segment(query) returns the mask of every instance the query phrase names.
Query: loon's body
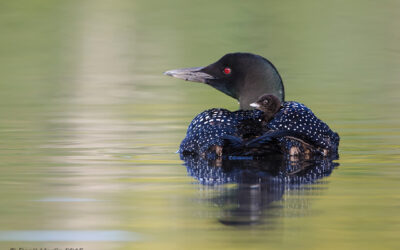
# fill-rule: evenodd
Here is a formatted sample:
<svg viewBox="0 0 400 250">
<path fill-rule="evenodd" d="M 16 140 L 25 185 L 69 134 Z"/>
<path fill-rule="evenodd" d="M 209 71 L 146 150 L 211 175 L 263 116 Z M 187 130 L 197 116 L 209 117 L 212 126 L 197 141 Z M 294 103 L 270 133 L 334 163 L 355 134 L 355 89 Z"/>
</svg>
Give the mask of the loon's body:
<svg viewBox="0 0 400 250">
<path fill-rule="evenodd" d="M 180 153 L 190 153 L 203 154 L 209 151 L 216 151 L 219 156 L 226 136 L 244 136 L 242 129 L 252 125 L 253 120 L 254 126 L 247 135 L 254 138 L 260 136 L 260 130 L 257 126 L 261 121 L 264 130 L 282 131 L 272 138 L 266 135 L 258 141 L 264 144 L 279 142 L 283 148 L 293 147 L 293 145 L 299 145 L 304 138 L 317 148 L 324 149 L 336 155 L 339 141 L 339 136 L 334 132 L 323 122 L 316 117 L 311 110 L 304 105 L 296 102 L 284 102 L 284 89 L 281 77 L 271 62 L 260 56 L 247 53 L 232 53 L 224 56 L 216 62 L 205 67 L 189 68 L 168 71 L 164 74 L 190 81 L 205 83 L 238 100 L 241 110 L 231 112 L 225 109 L 215 109 L 207 110 L 196 116 L 189 126 L 186 137 L 182 142 L 180 148 Z M 260 95 L 265 93 L 275 95 L 282 104 L 282 108 L 270 120 L 266 121 L 262 111 L 253 110 L 251 104 L 257 101 Z"/>
<path fill-rule="evenodd" d="M 273 143 L 278 143 L 283 147 L 282 151 L 289 152 L 295 147 L 297 148 L 311 150 L 307 147 L 307 143 L 315 148 L 312 150 L 325 156 L 329 152 L 336 155 L 339 141 L 339 137 L 337 133 L 333 132 L 328 126 L 314 115 L 311 110 L 301 103 L 295 102 L 285 102 L 282 107 L 274 116 L 265 127 L 259 122 L 263 120 L 263 112 L 256 110 L 241 110 L 233 112 L 225 109 L 211 109 L 203 112 L 196 116 L 188 127 L 187 134 L 180 146 L 180 153 L 195 153 L 204 154 L 210 151 L 213 151 L 215 146 L 226 147 L 226 136 L 233 136 L 242 138 L 248 141 L 253 140 L 252 145 L 257 145 L 257 137 L 261 136 L 269 131 L 285 131 L 290 133 L 274 134 Z M 250 128 L 253 134 L 245 136 L 245 132 L 241 126 L 243 122 L 248 123 L 253 120 L 254 127 Z M 276 147 L 264 149 L 260 146 L 261 151 L 256 153 L 276 151 Z M 271 137 L 263 138 L 266 145 L 271 141 Z M 263 128 L 262 133 L 259 128 L 260 124 Z M 249 151 L 250 154 L 255 153 L 254 150 Z M 262 146 L 261 139 L 258 144 Z M 300 150 L 303 154 L 305 150 Z M 260 123 L 257 127 L 257 122 Z"/>
</svg>

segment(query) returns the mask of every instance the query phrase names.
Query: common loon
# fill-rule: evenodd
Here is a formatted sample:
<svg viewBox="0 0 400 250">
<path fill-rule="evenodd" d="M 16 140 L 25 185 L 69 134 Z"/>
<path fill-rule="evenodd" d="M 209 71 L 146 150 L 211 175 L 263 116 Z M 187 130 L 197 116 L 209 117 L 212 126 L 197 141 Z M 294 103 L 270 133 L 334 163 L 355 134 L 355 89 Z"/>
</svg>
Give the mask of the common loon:
<svg viewBox="0 0 400 250">
<path fill-rule="evenodd" d="M 232 112 L 225 109 L 209 109 L 196 116 L 188 127 L 187 134 L 180 146 L 179 153 L 192 153 L 204 155 L 211 150 L 220 155 L 226 136 L 241 136 L 240 127 L 249 121 L 263 121 L 264 116 L 262 111 L 252 109 L 262 94 L 270 94 L 277 97 L 283 106 L 267 124 L 268 128 L 275 131 L 279 131 L 279 143 L 288 149 L 295 147 L 302 148 L 302 143 L 295 139 L 305 138 L 313 143 L 315 147 L 325 151 L 320 153 L 324 155 L 328 152 L 336 155 L 340 137 L 323 122 L 316 117 L 311 110 L 304 105 L 293 101 L 285 102 L 284 86 L 281 77 L 272 63 L 261 56 L 248 53 L 231 53 L 224 56 L 216 62 L 205 67 L 187 68 L 167 71 L 164 74 L 189 81 L 205 83 L 238 100 L 240 104 L 240 110 Z M 268 143 L 271 138 L 267 135 L 260 142 Z M 278 138 L 275 133 L 274 139 Z M 289 131 L 291 136 L 287 136 Z"/>
</svg>

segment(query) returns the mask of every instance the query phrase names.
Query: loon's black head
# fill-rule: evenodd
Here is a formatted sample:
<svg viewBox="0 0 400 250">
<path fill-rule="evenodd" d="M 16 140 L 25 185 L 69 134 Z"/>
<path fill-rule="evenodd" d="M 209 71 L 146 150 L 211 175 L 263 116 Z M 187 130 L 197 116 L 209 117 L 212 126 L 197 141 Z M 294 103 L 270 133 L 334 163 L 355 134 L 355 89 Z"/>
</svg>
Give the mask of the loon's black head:
<svg viewBox="0 0 400 250">
<path fill-rule="evenodd" d="M 216 62 L 205 67 L 187 68 L 166 71 L 164 74 L 189 81 L 205 83 L 238 100 L 240 104 L 240 109 L 251 109 L 250 103 L 257 101 L 258 97 L 264 93 L 273 94 L 278 97 L 282 103 L 284 100 L 284 89 L 281 77 L 271 62 L 260 56 L 248 53 L 231 53 L 225 55 Z"/>
<path fill-rule="evenodd" d="M 269 94 L 265 94 L 265 95 L 260 96 L 257 102 L 251 103 L 250 106 L 260 110 L 264 112 L 264 121 L 268 121 L 280 110 L 281 106 L 281 102 L 277 96 Z"/>
</svg>

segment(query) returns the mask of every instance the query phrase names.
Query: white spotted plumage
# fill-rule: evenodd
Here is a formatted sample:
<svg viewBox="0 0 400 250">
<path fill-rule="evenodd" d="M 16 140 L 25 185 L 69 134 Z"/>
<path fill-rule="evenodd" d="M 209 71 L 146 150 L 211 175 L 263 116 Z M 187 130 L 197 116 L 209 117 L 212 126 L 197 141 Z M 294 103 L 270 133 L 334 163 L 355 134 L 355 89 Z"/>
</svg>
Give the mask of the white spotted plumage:
<svg viewBox="0 0 400 250">
<path fill-rule="evenodd" d="M 193 152 L 202 153 L 211 147 L 217 145 L 223 145 L 223 135 L 235 135 L 237 132 L 237 126 L 242 121 L 248 119 L 260 120 L 262 112 L 256 110 L 244 111 L 242 110 L 231 112 L 225 109 L 211 109 L 203 112 L 196 116 L 188 127 L 186 138 L 182 142 L 180 148 L 180 152 Z M 336 151 L 339 143 L 339 136 L 329 128 L 329 126 L 316 117 L 312 111 L 303 104 L 296 102 L 285 102 L 281 109 L 267 125 L 269 129 L 276 130 L 283 130 L 292 131 L 303 134 L 306 138 L 318 147 Z"/>
</svg>

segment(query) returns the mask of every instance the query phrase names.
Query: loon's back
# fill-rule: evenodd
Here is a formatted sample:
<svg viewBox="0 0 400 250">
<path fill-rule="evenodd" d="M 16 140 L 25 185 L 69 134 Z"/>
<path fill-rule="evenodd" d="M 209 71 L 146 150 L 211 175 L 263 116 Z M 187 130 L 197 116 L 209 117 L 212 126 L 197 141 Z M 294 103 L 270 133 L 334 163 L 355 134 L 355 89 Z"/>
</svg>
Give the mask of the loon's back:
<svg viewBox="0 0 400 250">
<path fill-rule="evenodd" d="M 203 112 L 196 116 L 188 127 L 187 134 L 180 146 L 179 153 L 189 153 L 204 154 L 208 150 L 214 146 L 224 146 L 224 137 L 228 136 L 238 136 L 238 129 L 241 123 L 250 120 L 259 121 L 262 116 L 262 112 L 257 110 L 239 110 L 234 112 L 224 109 L 211 109 Z M 334 132 L 323 122 L 315 116 L 311 110 L 301 103 L 293 102 L 284 102 L 283 107 L 267 125 L 266 130 L 283 131 L 293 132 L 301 136 L 298 139 L 306 138 L 311 144 L 317 148 L 327 149 L 333 154 L 337 154 L 337 150 L 339 142 L 339 138 L 338 134 Z M 273 141 L 265 143 L 280 143 L 283 148 L 288 148 L 294 144 L 299 144 L 294 140 L 287 137 L 283 137 Z"/>
<path fill-rule="evenodd" d="M 319 147 L 333 152 L 337 151 L 337 149 L 339 142 L 339 138 L 338 134 L 334 132 L 330 129 L 328 125 L 315 116 L 315 114 L 307 107 L 303 104 L 292 101 L 288 101 L 290 102 L 285 102 L 282 108 L 268 124 L 268 128 L 274 130 L 282 130 L 302 134 L 300 135 L 310 141 L 313 146 Z"/>
</svg>

